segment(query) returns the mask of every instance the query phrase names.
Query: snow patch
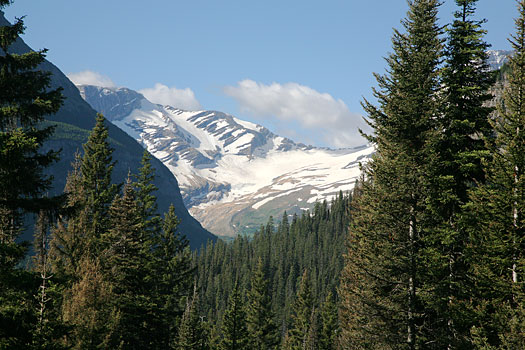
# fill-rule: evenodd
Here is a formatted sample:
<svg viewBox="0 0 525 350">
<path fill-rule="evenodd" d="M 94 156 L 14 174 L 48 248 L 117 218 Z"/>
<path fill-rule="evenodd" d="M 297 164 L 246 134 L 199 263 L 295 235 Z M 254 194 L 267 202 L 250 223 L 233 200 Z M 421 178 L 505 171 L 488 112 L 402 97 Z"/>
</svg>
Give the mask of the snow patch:
<svg viewBox="0 0 525 350">
<path fill-rule="evenodd" d="M 262 127 L 254 123 L 247 121 L 241 120 L 237 118 L 234 117 L 233 120 L 238 124 L 247 129 L 255 131 L 259 131 L 263 128 Z"/>
</svg>

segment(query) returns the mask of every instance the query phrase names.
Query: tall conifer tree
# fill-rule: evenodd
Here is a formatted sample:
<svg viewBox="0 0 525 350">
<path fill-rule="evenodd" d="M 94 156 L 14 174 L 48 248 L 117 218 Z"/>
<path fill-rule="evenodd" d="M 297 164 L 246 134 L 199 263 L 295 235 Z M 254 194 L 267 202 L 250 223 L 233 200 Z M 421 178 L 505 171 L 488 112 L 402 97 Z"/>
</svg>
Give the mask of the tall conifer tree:
<svg viewBox="0 0 525 350">
<path fill-rule="evenodd" d="M 61 285 L 57 284 L 51 269 L 51 265 L 49 257 L 49 229 L 51 218 L 47 213 L 41 211 L 38 216 L 35 227 L 33 248 L 35 252 L 33 259 L 33 270 L 40 282 L 38 290 L 35 296 L 38 302 L 37 307 L 38 322 L 36 328 L 33 332 L 34 341 L 32 346 L 36 349 L 66 349 L 60 340 L 68 333 L 68 329 L 63 321 L 60 313 L 61 299 L 60 293 L 63 289 Z"/>
<path fill-rule="evenodd" d="M 364 105 L 375 133 L 369 139 L 377 144 L 377 152 L 366 168 L 366 180 L 362 185 L 361 194 L 355 202 L 356 209 L 350 231 L 349 246 L 339 294 L 342 301 L 342 346 L 355 349 L 417 349 L 427 342 L 421 331 L 425 321 L 426 313 L 422 306 L 419 293 L 422 283 L 421 245 L 423 229 L 425 201 L 425 170 L 428 160 L 428 141 L 433 130 L 438 112 L 439 69 L 442 53 L 441 29 L 437 23 L 438 0 L 409 0 L 408 17 L 402 22 L 405 33 L 395 30 L 392 41 L 394 50 L 387 59 L 388 69 L 385 75 L 375 75 L 380 88 L 373 91 L 379 102 L 379 108 L 366 101 Z"/>
<path fill-rule="evenodd" d="M 27 251 L 27 244 L 17 241 L 22 230 L 23 217 L 27 213 L 37 213 L 41 210 L 54 211 L 60 206 L 61 198 L 50 198 L 45 195 L 51 184 L 51 177 L 44 175 L 45 168 L 58 159 L 58 153 L 53 151 L 41 153 L 41 145 L 53 132 L 53 127 L 46 127 L 41 124 L 46 115 L 57 113 L 62 104 L 63 98 L 60 89 L 50 90 L 50 73 L 38 70 L 38 66 L 44 61 L 46 50 L 33 51 L 22 54 L 13 54 L 9 49 L 25 30 L 23 20 L 18 18 L 14 24 L 0 27 L 0 349 L 23 349 L 30 348 L 37 321 L 33 296 L 38 285 L 32 274 L 23 270 L 18 266 L 24 258 Z M 13 1 L 1 0 L 0 10 Z"/>
<path fill-rule="evenodd" d="M 111 179 L 112 173 L 115 163 L 112 159 L 112 155 L 113 149 L 110 147 L 108 137 L 108 130 L 105 125 L 106 121 L 102 114 L 97 114 L 95 126 L 91 132 L 87 142 L 83 145 L 84 153 L 81 164 L 82 182 L 83 188 L 86 198 L 86 206 L 88 209 L 89 227 L 89 244 L 88 248 L 95 254 L 100 247 L 97 247 L 98 242 L 103 234 L 107 232 L 110 227 L 109 218 L 109 209 L 110 205 L 118 191 L 118 186 L 111 183 Z"/>
<path fill-rule="evenodd" d="M 81 164 L 81 156 L 77 152 L 75 159 L 72 163 L 72 169 L 68 174 L 64 191 L 67 195 L 67 199 L 65 203 L 65 213 L 60 216 L 56 225 L 52 228 L 50 246 L 50 259 L 54 274 L 60 274 L 62 278 L 74 278 L 79 264 L 87 250 L 86 228 L 88 225 L 87 220 L 88 220 L 85 196 L 82 184 L 82 176 L 80 168 Z"/>
<path fill-rule="evenodd" d="M 314 302 L 314 297 L 312 293 L 310 277 L 307 270 L 305 270 L 301 278 L 296 298 L 293 305 L 292 314 L 292 324 L 287 335 L 287 340 L 285 344 L 285 348 L 291 350 L 302 350 L 306 343 L 311 345 L 309 346 L 317 345 L 315 336 L 317 332 L 317 323 L 313 321 L 316 319 L 316 312 Z"/>
<path fill-rule="evenodd" d="M 187 300 L 186 308 L 182 317 L 178 335 L 175 349 L 186 350 L 204 350 L 208 349 L 208 342 L 206 329 L 204 327 L 202 318 L 200 314 L 200 309 L 199 298 L 196 287 L 194 289 L 193 296 Z"/>
<path fill-rule="evenodd" d="M 228 302 L 228 307 L 225 312 L 222 324 L 222 333 L 223 337 L 220 343 L 220 350 L 240 350 L 249 349 L 249 340 L 246 322 L 246 315 L 244 302 L 243 302 L 238 283 L 236 281 Z"/>
<path fill-rule="evenodd" d="M 62 217 L 53 233 L 52 242 L 53 269 L 67 279 L 68 285 L 63 297 L 63 318 L 74 326 L 71 337 L 67 338 L 68 344 L 80 349 L 95 349 L 101 345 L 107 332 L 105 328 L 109 317 L 108 302 L 112 297 L 111 286 L 105 278 L 102 253 L 105 249 L 102 239 L 111 227 L 109 211 L 110 206 L 118 190 L 118 186 L 111 184 L 111 176 L 114 163 L 111 158 L 112 150 L 109 144 L 105 118 L 99 114 L 85 146 L 83 157 L 78 156 L 68 177 L 65 190 L 68 195 L 68 215 Z"/>
<path fill-rule="evenodd" d="M 463 207 L 468 201 L 468 192 L 475 184 L 483 181 L 484 175 L 481 163 L 482 154 L 486 150 L 484 138 L 491 135 L 489 115 L 493 109 L 485 105 L 492 97 L 488 91 L 492 84 L 494 75 L 488 68 L 486 50 L 488 46 L 483 40 L 484 31 L 481 27 L 484 21 L 473 20 L 477 0 L 456 0 L 458 9 L 454 14 L 454 20 L 447 32 L 448 38 L 445 52 L 446 56 L 445 66 L 442 72 L 442 94 L 443 98 L 442 113 L 437 120 L 437 126 L 435 134 L 431 141 L 430 165 L 428 167 L 429 197 L 427 201 L 429 212 L 426 231 L 424 235 L 425 255 L 424 262 L 428 267 L 425 285 L 424 302 L 434 315 L 426 328 L 426 332 L 437 348 L 458 349 L 466 349 L 470 347 L 470 330 L 474 321 L 474 314 L 468 311 L 468 305 L 472 296 L 469 261 L 479 259 L 470 248 L 470 239 L 463 222 L 464 213 Z"/>
<path fill-rule="evenodd" d="M 247 321 L 247 327 L 251 340 L 250 348 L 256 350 L 267 350 L 274 349 L 279 343 L 279 336 L 277 327 L 274 322 L 274 316 L 271 309 L 271 301 L 269 293 L 268 284 L 264 271 L 263 261 L 259 259 L 256 267 L 251 279 L 251 287 L 248 296 Z"/>
<path fill-rule="evenodd" d="M 57 226 L 53 233 L 52 244 L 54 259 L 54 267 L 71 276 L 76 274 L 77 264 L 82 260 L 84 255 L 91 254 L 92 258 L 98 259 L 101 251 L 100 240 L 103 234 L 107 232 L 111 226 L 109 220 L 109 208 L 118 190 L 118 186 L 111 183 L 112 172 L 115 162 L 112 161 L 112 149 L 109 144 L 107 127 L 105 125 L 105 118 L 99 113 L 96 118 L 96 123 L 90 134 L 87 142 L 83 145 L 84 155 L 76 155 L 72 170 L 68 175 L 65 190 L 67 197 L 68 214 L 61 217 Z"/>
<path fill-rule="evenodd" d="M 150 276 L 146 264 L 151 259 L 152 253 L 149 242 L 143 239 L 144 224 L 136 200 L 136 195 L 129 176 L 124 188 L 122 197 L 116 197 L 110 208 L 110 215 L 112 227 L 102 238 L 105 249 L 102 253 L 101 257 L 107 279 L 112 286 L 113 297 L 111 301 L 112 315 L 108 321 L 110 330 L 104 344 L 107 348 L 136 349 L 152 349 L 154 341 L 149 325 L 154 314 L 154 304 L 149 295 L 149 286 L 143 281 Z"/>
<path fill-rule="evenodd" d="M 154 236 L 153 245 L 153 257 L 150 271 L 151 275 L 146 282 L 150 285 L 155 294 L 156 302 L 159 308 L 161 326 L 154 331 L 159 333 L 158 337 L 163 339 L 167 345 L 174 342 L 177 333 L 178 323 L 184 311 L 184 307 L 182 303 L 183 296 L 187 295 L 190 292 L 193 269 L 191 265 L 191 257 L 187 240 L 177 230 L 180 220 L 176 217 L 174 206 L 170 205 L 168 212 L 164 216 L 162 223 L 162 230 Z M 147 225 L 148 221 L 144 223 Z"/>
<path fill-rule="evenodd" d="M 319 350 L 333 350 L 337 349 L 338 339 L 337 339 L 340 329 L 338 319 L 338 311 L 336 302 L 333 295 L 330 291 L 324 301 L 321 307 L 320 314 L 320 320 L 321 322 L 319 332 Z"/>
<path fill-rule="evenodd" d="M 491 121 L 496 136 L 487 138 L 491 156 L 484 160 L 487 182 L 472 192 L 472 201 L 467 208 L 472 217 L 467 222 L 470 226 L 470 232 L 477 255 L 472 267 L 477 299 L 475 305 L 479 315 L 479 320 L 473 332 L 476 346 L 480 349 L 517 349 L 525 347 L 525 291 L 523 287 L 525 268 L 525 257 L 523 249 L 525 242 L 525 67 L 525 0 L 517 1 L 519 15 L 515 22 L 516 33 L 509 39 L 515 52 L 509 58 L 509 66 L 503 76 L 503 98 L 497 114 Z"/>
<path fill-rule="evenodd" d="M 155 179 L 155 170 L 151 164 L 152 155 L 146 150 L 144 150 L 138 175 L 136 177 L 135 188 L 136 186 L 136 194 L 139 210 L 144 221 L 146 230 L 151 234 L 156 234 L 154 233 L 160 229 L 160 218 L 157 212 L 157 207 L 158 209 L 156 198 L 153 193 L 159 189 L 152 183 Z"/>
</svg>

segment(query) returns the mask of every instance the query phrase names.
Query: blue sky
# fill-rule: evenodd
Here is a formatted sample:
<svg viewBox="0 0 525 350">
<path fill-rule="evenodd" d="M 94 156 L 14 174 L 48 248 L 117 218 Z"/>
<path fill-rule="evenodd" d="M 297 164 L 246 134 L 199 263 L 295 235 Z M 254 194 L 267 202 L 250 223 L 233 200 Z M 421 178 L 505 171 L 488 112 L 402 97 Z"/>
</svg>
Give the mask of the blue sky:
<svg viewBox="0 0 525 350">
<path fill-rule="evenodd" d="M 385 69 L 384 57 L 391 51 L 392 28 L 401 28 L 400 20 L 405 17 L 408 6 L 405 0 L 269 0 L 263 1 L 241 0 L 154 0 L 149 2 L 133 0 L 17 0 L 5 10 L 8 20 L 24 15 L 27 28 L 24 40 L 34 49 L 49 48 L 48 59 L 77 81 L 97 81 L 106 85 L 124 86 L 141 91 L 154 102 L 175 104 L 186 109 L 219 110 L 265 126 L 274 132 L 308 144 L 337 147 L 358 145 L 366 142 L 358 136 L 357 128 L 363 125 L 361 102 L 363 97 L 371 98 L 371 87 L 376 86 L 372 72 L 383 73 Z M 477 18 L 486 18 L 487 41 L 495 49 L 510 49 L 507 38 L 514 31 L 513 20 L 517 15 L 515 0 L 479 0 Z M 441 24 L 449 22 L 455 9 L 454 1 L 446 0 L 440 11 Z"/>
</svg>

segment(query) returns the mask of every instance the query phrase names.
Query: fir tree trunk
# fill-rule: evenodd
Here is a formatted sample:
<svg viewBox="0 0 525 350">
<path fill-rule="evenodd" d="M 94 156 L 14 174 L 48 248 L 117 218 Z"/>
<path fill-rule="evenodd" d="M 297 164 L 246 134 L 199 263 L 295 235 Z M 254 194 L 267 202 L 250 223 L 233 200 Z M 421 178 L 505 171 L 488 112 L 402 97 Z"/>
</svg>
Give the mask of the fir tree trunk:
<svg viewBox="0 0 525 350">
<path fill-rule="evenodd" d="M 412 206 L 410 209 L 411 214 L 411 218 L 409 224 L 409 233 L 410 255 L 410 273 L 408 287 L 408 325 L 407 342 L 410 350 L 414 350 L 416 347 L 415 339 L 416 335 L 415 328 L 415 320 L 414 316 L 416 308 L 416 286 L 415 281 L 417 277 L 416 267 L 415 250 L 415 218 L 413 217 L 414 209 Z"/>
</svg>

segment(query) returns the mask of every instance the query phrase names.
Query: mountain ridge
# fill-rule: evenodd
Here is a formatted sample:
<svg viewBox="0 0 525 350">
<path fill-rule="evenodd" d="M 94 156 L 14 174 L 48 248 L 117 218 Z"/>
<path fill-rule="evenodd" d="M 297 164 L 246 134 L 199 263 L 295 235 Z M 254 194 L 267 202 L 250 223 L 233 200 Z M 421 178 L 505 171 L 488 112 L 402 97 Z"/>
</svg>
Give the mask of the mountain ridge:
<svg viewBox="0 0 525 350">
<path fill-rule="evenodd" d="M 82 145 L 87 139 L 89 132 L 95 124 L 95 116 L 97 112 L 81 97 L 78 88 L 54 65 L 46 60 L 39 66 L 39 70 L 51 72 L 51 89 L 61 87 L 65 100 L 59 112 L 45 119 L 57 125 L 55 133 L 43 146 L 43 150 L 56 149 L 62 149 L 59 161 L 48 168 L 45 173 L 53 176 L 52 188 L 50 194 L 62 193 L 64 188 L 67 176 L 75 157 L 75 153 L 82 151 Z M 179 232 L 186 235 L 192 248 L 196 249 L 209 240 L 216 240 L 216 237 L 203 228 L 200 223 L 189 214 L 183 203 L 177 180 L 167 168 L 158 159 L 152 159 L 152 164 L 156 171 L 156 178 L 154 182 L 159 189 L 155 194 L 158 199 L 160 213 L 167 212 L 169 206 L 172 202 L 176 209 L 176 214 L 181 220 Z M 132 138 L 111 123 L 107 123 L 111 145 L 114 149 L 113 158 L 117 163 L 114 169 L 112 178 L 114 182 L 123 182 L 130 171 L 137 173 L 143 152 L 143 148 Z M 20 37 L 10 48 L 11 53 L 21 54 L 32 50 Z M 5 26 L 11 23 L 0 13 L 0 25 Z M 28 230 L 22 235 L 22 239 L 32 241 L 31 232 Z"/>
<path fill-rule="evenodd" d="M 126 88 L 109 88 L 80 85 L 81 94 L 92 107 L 106 115 L 113 123 L 132 136 L 167 166 L 178 179 L 186 206 L 195 217 L 207 228 L 217 234 L 229 236 L 252 232 L 271 215 L 280 216 L 285 211 L 291 214 L 312 208 L 315 201 L 329 199 L 341 191 L 349 191 L 360 174 L 359 161 L 366 161 L 373 151 L 371 146 L 335 150 L 304 145 L 274 134 L 264 127 L 218 111 L 188 111 L 152 103 L 139 93 Z"/>
</svg>

